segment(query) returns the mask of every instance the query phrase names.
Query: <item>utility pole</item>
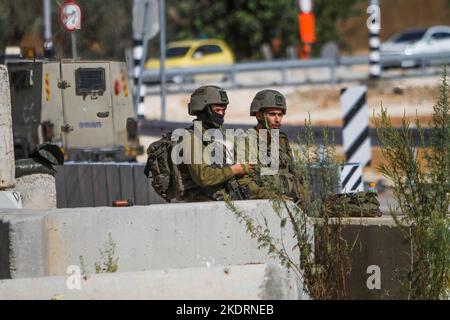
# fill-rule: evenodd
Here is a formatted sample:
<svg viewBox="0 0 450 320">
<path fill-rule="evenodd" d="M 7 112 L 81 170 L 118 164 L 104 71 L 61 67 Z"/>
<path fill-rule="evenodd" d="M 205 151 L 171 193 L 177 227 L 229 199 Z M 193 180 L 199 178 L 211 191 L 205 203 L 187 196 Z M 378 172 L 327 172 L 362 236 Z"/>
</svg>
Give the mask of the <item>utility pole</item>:
<svg viewBox="0 0 450 320">
<path fill-rule="evenodd" d="M 47 58 L 53 58 L 55 53 L 54 50 L 54 46 L 52 37 L 52 29 L 51 8 L 51 4 L 50 0 L 43 0 L 44 16 L 44 41 L 45 39 L 44 46 L 44 56 Z"/>
<path fill-rule="evenodd" d="M 161 91 L 160 89 L 161 95 L 161 121 L 166 121 L 166 74 L 165 70 L 166 46 L 166 39 L 165 16 L 165 0 L 159 0 L 159 11 L 160 33 L 160 85 Z"/>
</svg>

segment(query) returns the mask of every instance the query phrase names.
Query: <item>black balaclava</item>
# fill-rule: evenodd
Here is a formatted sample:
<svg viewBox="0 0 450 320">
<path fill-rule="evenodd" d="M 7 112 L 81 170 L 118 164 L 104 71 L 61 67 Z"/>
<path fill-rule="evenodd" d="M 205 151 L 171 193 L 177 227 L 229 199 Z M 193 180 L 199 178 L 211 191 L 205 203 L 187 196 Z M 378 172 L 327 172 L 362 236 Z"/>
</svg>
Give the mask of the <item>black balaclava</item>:
<svg viewBox="0 0 450 320">
<path fill-rule="evenodd" d="M 204 110 L 198 113 L 197 112 L 197 116 L 198 120 L 202 121 L 205 127 L 208 128 L 219 128 L 223 126 L 224 122 L 224 116 L 212 111 L 211 106 L 207 106 Z"/>
</svg>

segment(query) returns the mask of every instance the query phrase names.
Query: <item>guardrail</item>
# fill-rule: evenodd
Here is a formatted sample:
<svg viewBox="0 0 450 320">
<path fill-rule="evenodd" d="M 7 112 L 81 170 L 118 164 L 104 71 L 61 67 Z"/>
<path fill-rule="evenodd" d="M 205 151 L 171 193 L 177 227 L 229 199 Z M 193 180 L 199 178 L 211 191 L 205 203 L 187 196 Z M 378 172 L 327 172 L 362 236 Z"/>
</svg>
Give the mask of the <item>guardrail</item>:
<svg viewBox="0 0 450 320">
<path fill-rule="evenodd" d="M 334 84 L 344 81 L 359 81 L 367 79 L 368 74 L 353 76 L 347 72 L 343 75 L 338 76 L 337 72 L 339 68 L 356 66 L 369 64 L 369 56 L 364 56 L 344 57 L 346 56 L 335 59 L 329 58 L 322 58 L 305 61 L 301 60 L 283 60 L 263 62 L 238 63 L 231 65 L 218 65 L 205 67 L 191 68 L 175 68 L 166 70 L 166 75 L 168 80 L 179 84 L 179 88 L 171 88 L 172 91 L 186 91 L 185 84 L 190 81 L 196 76 L 211 74 L 223 74 L 228 80 L 223 83 L 223 87 L 227 89 L 240 88 L 255 88 L 268 85 L 262 81 L 249 84 L 241 82 L 237 80 L 237 75 L 247 72 L 280 71 L 281 75 L 281 80 L 270 84 L 282 86 L 325 83 Z M 430 67 L 450 63 L 450 53 L 441 53 L 437 54 L 411 55 L 397 55 L 381 56 L 381 66 L 402 66 L 402 64 L 410 64 L 420 67 L 419 72 L 398 75 L 387 72 L 382 75 L 382 78 L 392 78 L 433 75 L 438 73 L 442 70 L 430 70 Z M 315 79 L 309 78 L 302 81 L 289 79 L 288 71 L 306 69 L 312 68 L 324 68 L 329 70 L 327 79 Z M 145 70 L 143 76 L 144 82 L 159 84 L 159 70 Z M 150 94 L 157 93 L 152 91 Z"/>
<path fill-rule="evenodd" d="M 158 137 L 165 133 L 171 132 L 177 129 L 190 127 L 193 123 L 169 122 L 161 121 L 141 120 L 140 125 L 140 134 L 150 136 Z M 328 136 L 333 138 L 336 145 L 343 145 L 343 136 L 341 127 L 312 127 L 314 140 L 318 143 L 323 143 L 323 133 L 325 129 L 328 130 Z M 301 125 L 296 126 L 292 125 L 284 125 L 282 130 L 292 142 L 298 141 L 298 136 L 303 137 L 305 136 L 305 128 Z M 372 146 L 380 146 L 380 142 L 378 138 L 377 130 L 372 127 L 369 131 Z M 251 125 L 229 124 L 225 125 L 225 129 L 242 129 L 247 130 L 255 127 Z M 420 135 L 418 129 L 412 129 L 414 142 L 416 146 L 420 146 Z M 431 132 L 430 128 L 425 128 L 423 131 L 425 141 L 429 141 Z M 403 129 L 397 129 L 399 132 Z"/>
</svg>

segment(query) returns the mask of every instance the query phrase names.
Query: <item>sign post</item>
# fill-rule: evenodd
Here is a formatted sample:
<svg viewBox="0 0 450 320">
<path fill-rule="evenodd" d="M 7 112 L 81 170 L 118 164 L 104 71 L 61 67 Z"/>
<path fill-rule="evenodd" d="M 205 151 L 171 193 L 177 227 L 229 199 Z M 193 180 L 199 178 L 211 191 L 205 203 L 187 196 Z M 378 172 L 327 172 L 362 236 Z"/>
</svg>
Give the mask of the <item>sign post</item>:
<svg viewBox="0 0 450 320">
<path fill-rule="evenodd" d="M 63 26 L 67 31 L 71 33 L 72 46 L 72 50 L 73 60 L 78 58 L 77 50 L 76 35 L 76 30 L 80 30 L 81 28 L 82 12 L 80 6 L 73 0 L 65 0 L 62 4 L 60 8 L 60 21 Z"/>
<path fill-rule="evenodd" d="M 380 41 L 381 19 L 381 10 L 379 0 L 370 0 L 370 4 L 367 10 L 367 14 L 369 15 L 367 22 L 367 26 L 369 30 L 369 49 L 370 53 L 369 57 L 370 63 L 370 79 L 377 79 L 381 77 L 381 61 L 380 47 L 381 43 Z"/>
<path fill-rule="evenodd" d="M 145 107 L 144 103 L 144 99 L 146 91 L 146 87 L 142 80 L 143 73 L 145 62 L 147 58 L 148 44 L 149 40 L 156 36 L 159 30 L 158 0 L 134 0 L 133 13 L 133 40 L 134 44 L 133 53 L 134 67 L 133 71 L 134 81 L 134 97 L 136 113 L 140 117 L 144 117 L 144 111 Z"/>
<path fill-rule="evenodd" d="M 315 17 L 313 11 L 313 7 L 312 0 L 298 0 L 299 14 L 298 18 L 299 24 L 300 37 L 302 44 L 302 49 L 300 53 L 300 58 L 305 60 L 310 59 L 312 50 L 312 44 L 316 42 L 315 21 Z"/>
</svg>

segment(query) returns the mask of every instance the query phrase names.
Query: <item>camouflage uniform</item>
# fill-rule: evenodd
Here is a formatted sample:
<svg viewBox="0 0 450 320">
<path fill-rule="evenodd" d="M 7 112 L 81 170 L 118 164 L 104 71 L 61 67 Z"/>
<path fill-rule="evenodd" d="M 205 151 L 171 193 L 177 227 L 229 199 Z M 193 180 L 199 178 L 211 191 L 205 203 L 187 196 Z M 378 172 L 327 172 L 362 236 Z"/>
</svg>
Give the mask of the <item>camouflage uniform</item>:
<svg viewBox="0 0 450 320">
<path fill-rule="evenodd" d="M 184 201 L 193 202 L 223 200 L 224 195 L 228 193 L 226 186 L 228 182 L 234 178 L 231 167 L 225 163 L 225 157 L 223 164 L 208 164 L 204 162 L 201 164 L 194 164 L 194 142 L 196 138 L 202 140 L 202 137 L 198 137 L 194 135 L 193 126 L 189 130 L 191 133 L 190 137 L 192 150 L 192 164 L 184 164 L 180 166 L 180 170 L 187 173 L 191 181 L 191 187 L 185 191 Z M 225 91 L 217 87 L 210 86 L 200 88 L 192 95 L 189 107 L 189 114 L 198 116 L 196 121 L 203 121 L 202 135 L 205 130 L 212 129 L 222 129 L 222 123 L 218 123 L 211 118 L 211 114 L 209 108 L 212 105 L 228 105 L 229 101 Z M 204 150 L 210 143 L 202 143 L 202 155 Z"/>
<path fill-rule="evenodd" d="M 279 168 L 278 173 L 274 176 L 260 176 L 261 166 L 258 156 L 258 164 L 256 165 L 252 174 L 247 174 L 239 179 L 239 184 L 247 186 L 250 191 L 250 195 L 251 199 L 267 199 L 273 197 L 279 191 L 284 195 L 294 199 L 298 198 L 298 190 L 300 182 L 295 171 L 294 164 L 293 153 L 286 134 L 280 131 L 279 138 Z M 271 90 L 266 90 L 257 94 L 251 105 L 251 116 L 256 116 L 256 113 L 268 108 L 280 108 L 286 115 L 287 107 L 285 97 L 279 92 Z M 269 158 L 271 148 L 270 133 L 268 133 L 267 142 L 261 142 L 266 144 Z M 245 153 L 249 154 L 248 145 Z M 269 185 L 275 183 L 274 188 Z M 258 147 L 259 145 L 259 136 L 258 138 Z"/>
</svg>

